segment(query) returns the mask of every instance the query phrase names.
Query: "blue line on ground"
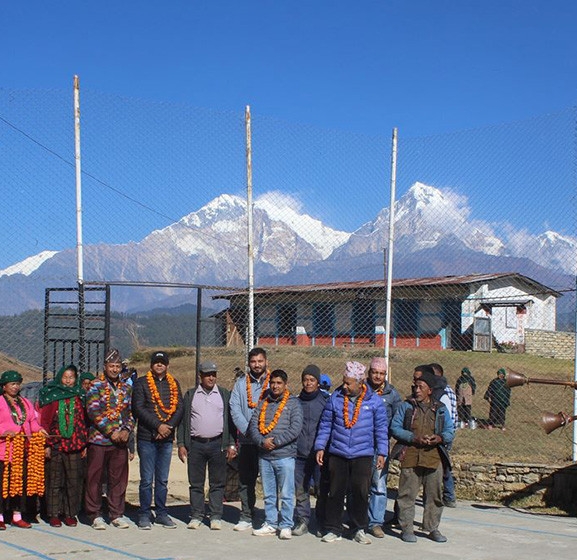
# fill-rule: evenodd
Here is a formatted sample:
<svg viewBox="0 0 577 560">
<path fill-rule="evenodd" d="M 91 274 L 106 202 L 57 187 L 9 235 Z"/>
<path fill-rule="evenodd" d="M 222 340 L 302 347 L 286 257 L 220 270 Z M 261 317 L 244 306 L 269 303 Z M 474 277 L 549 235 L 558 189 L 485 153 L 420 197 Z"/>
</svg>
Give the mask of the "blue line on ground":
<svg viewBox="0 0 577 560">
<path fill-rule="evenodd" d="M 54 537 L 70 540 L 95 547 L 139 560 L 175 560 L 171 557 L 163 558 L 153 558 L 142 556 L 124 551 L 120 549 L 115 548 L 100 544 L 95 542 L 74 537 L 40 528 L 33 527 L 33 530 L 44 533 L 49 534 Z M 45 557 L 51 560 L 54 560 L 50 557 Z"/>
<path fill-rule="evenodd" d="M 545 535 L 574 539 L 577 539 L 577 534 L 573 535 L 565 534 L 551 531 L 525 528 L 507 525 L 507 529 L 517 531 Z M 481 526 L 492 528 L 499 528 L 503 529 L 505 526 L 504 524 L 490 523 L 470 520 L 466 520 L 461 517 L 460 518 L 443 516 L 443 519 L 458 523 L 463 523 L 468 525 Z"/>
<path fill-rule="evenodd" d="M 15 549 L 20 551 L 25 552 L 39 558 L 46 560 L 54 560 L 54 558 L 28 548 L 24 547 L 4 541 L 0 541 L 0 547 L 4 545 Z"/>
</svg>

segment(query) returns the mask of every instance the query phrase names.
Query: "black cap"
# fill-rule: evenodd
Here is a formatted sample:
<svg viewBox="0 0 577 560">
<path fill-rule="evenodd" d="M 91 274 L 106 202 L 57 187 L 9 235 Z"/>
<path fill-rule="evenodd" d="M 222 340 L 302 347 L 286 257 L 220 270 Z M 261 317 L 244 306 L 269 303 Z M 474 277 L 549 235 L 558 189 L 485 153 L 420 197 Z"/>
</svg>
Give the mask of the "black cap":
<svg viewBox="0 0 577 560">
<path fill-rule="evenodd" d="M 155 363 L 163 363 L 163 364 L 168 366 L 169 362 L 169 358 L 167 353 L 162 351 L 157 351 L 152 354 L 150 362 L 152 367 Z"/>
</svg>

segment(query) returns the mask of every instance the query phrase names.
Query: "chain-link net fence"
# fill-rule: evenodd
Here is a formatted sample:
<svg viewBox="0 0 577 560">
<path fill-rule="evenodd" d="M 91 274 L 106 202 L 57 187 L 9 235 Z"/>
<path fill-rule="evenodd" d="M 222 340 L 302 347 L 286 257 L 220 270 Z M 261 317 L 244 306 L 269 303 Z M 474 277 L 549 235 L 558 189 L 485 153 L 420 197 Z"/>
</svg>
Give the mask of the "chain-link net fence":
<svg viewBox="0 0 577 560">
<path fill-rule="evenodd" d="M 230 384 L 236 367 L 244 368 L 248 333 L 254 323 L 254 342 L 268 349 L 271 366 L 287 369 L 296 392 L 304 365 L 315 362 L 337 385 L 346 360 L 369 361 L 389 351 L 390 380 L 403 396 L 410 393 L 414 366 L 435 361 L 443 366 L 449 385 L 455 389 L 463 368 L 471 370 L 476 394 L 458 395 L 471 403 L 472 429 L 460 429 L 453 450 L 458 457 L 485 456 L 495 459 L 565 461 L 572 455 L 572 429 L 545 434 L 538 422 L 544 411 L 572 413 L 573 396 L 576 247 L 574 200 L 576 189 L 576 116 L 574 108 L 526 121 L 425 138 L 405 138 L 399 130 L 393 253 L 389 255 L 391 139 L 309 127 L 256 116 L 252 118 L 254 322 L 249 315 L 245 116 L 166 104 L 81 92 L 82 207 L 85 285 L 111 285 L 109 339 L 140 368 L 147 367 L 145 348 L 161 347 L 173 352 L 175 371 L 193 383 L 195 345 L 200 342 L 202 356 L 216 360 Z M 0 91 L 0 133 L 5 205 L 0 272 L 0 350 L 7 365 L 20 359 L 20 368 L 43 365 L 45 289 L 76 287 L 76 228 L 72 92 Z M 512 389 L 504 424 L 484 397 L 501 367 L 528 375 L 530 384 Z M 212 286 L 202 291 L 201 335 L 198 341 L 196 285 Z M 392 266 L 391 307 L 387 309 L 387 266 Z M 563 385 L 533 383 L 535 378 L 567 382 Z"/>
</svg>

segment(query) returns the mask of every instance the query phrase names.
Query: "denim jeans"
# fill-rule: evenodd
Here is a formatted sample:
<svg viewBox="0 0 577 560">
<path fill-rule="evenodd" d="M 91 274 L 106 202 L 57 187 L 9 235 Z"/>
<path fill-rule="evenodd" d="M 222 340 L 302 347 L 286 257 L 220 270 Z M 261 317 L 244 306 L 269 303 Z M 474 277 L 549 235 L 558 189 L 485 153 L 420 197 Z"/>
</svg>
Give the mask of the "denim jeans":
<svg viewBox="0 0 577 560">
<path fill-rule="evenodd" d="M 389 458 L 387 457 L 384 468 L 379 470 L 375 468 L 376 464 L 376 455 L 373 460 L 373 466 L 370 490 L 368 514 L 369 518 L 369 527 L 383 524 L 385 518 L 387 503 L 387 480 L 389 468 Z"/>
<path fill-rule="evenodd" d="M 273 527 L 284 528 L 292 528 L 295 496 L 294 474 L 295 470 L 295 457 L 287 457 L 287 458 L 267 460 L 262 458 L 259 459 L 259 463 L 264 496 L 265 516 L 266 522 Z M 277 507 L 277 497 L 280 504 L 280 513 Z"/>
<path fill-rule="evenodd" d="M 140 464 L 139 502 L 140 500 L 139 517 L 150 517 L 152 498 L 152 488 L 154 480 L 154 490 L 155 512 L 157 517 L 167 515 L 166 501 L 167 497 L 167 486 L 173 446 L 172 441 L 153 441 L 137 440 L 137 448 Z"/>
</svg>

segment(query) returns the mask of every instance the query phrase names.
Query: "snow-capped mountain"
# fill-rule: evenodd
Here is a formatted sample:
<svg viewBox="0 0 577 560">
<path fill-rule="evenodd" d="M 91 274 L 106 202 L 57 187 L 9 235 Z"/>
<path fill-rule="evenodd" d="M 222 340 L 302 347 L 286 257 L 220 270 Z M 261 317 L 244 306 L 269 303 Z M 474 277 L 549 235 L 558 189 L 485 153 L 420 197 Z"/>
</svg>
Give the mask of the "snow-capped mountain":
<svg viewBox="0 0 577 560">
<path fill-rule="evenodd" d="M 551 231 L 533 235 L 505 224 L 492 224 L 475 219 L 467 198 L 448 188 L 437 188 L 416 182 L 395 204 L 395 277 L 476 272 L 518 271 L 547 284 L 551 274 L 577 274 L 577 239 Z M 244 285 L 247 277 L 247 246 L 246 201 L 238 196 L 224 194 L 169 226 L 152 232 L 139 242 L 116 245 L 85 245 L 85 279 L 95 281 L 128 281 L 167 282 L 229 286 Z M 267 193 L 254 201 L 253 228 L 256 283 L 313 282 L 365 279 L 382 275 L 382 251 L 387 245 L 390 211 L 386 207 L 352 234 L 330 228 L 304 212 L 296 201 L 283 193 Z M 73 248 L 59 252 L 44 251 L 0 271 L 0 314 L 13 313 L 42 305 L 45 287 L 71 286 L 75 284 L 76 256 Z M 125 300 L 117 308 L 133 308 L 138 302 Z M 139 298 L 158 298 L 158 294 L 139 292 Z"/>
</svg>

